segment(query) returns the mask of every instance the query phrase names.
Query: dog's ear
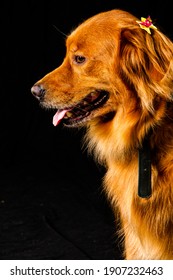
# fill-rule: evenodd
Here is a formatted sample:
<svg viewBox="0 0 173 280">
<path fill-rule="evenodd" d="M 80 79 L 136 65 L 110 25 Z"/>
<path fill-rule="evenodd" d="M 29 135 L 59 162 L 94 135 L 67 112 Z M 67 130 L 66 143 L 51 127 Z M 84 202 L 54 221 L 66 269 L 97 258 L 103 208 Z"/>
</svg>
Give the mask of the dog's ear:
<svg viewBox="0 0 173 280">
<path fill-rule="evenodd" d="M 146 108 L 151 111 L 153 110 L 153 101 L 158 95 L 163 97 L 167 99 L 171 99 L 171 93 L 173 86 L 173 45 L 171 41 L 164 35 L 160 31 L 156 30 L 151 30 L 153 34 L 148 34 L 145 30 L 141 30 L 138 26 L 133 29 L 124 29 L 121 31 L 120 46 L 120 59 L 119 64 L 120 73 L 121 77 L 128 87 L 134 91 L 134 89 L 139 97 L 140 97 L 142 106 Z"/>
</svg>

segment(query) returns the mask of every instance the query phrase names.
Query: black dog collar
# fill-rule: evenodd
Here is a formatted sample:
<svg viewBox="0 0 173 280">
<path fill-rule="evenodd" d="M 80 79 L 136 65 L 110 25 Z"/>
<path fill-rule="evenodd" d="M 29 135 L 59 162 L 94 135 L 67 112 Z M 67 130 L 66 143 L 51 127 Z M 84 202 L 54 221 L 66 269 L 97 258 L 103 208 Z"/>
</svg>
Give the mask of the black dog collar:
<svg viewBox="0 0 173 280">
<path fill-rule="evenodd" d="M 149 141 L 149 137 L 147 136 L 143 141 L 142 147 L 138 150 L 139 171 L 138 178 L 138 195 L 142 198 L 148 198 L 150 197 L 152 192 L 151 189 L 151 154 Z"/>
</svg>

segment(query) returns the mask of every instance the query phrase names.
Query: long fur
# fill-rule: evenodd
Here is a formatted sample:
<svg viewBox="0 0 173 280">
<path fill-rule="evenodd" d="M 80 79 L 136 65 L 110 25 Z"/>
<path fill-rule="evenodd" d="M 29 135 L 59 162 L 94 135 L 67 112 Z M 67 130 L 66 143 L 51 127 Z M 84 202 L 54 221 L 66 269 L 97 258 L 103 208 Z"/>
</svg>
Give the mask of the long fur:
<svg viewBox="0 0 173 280">
<path fill-rule="evenodd" d="M 151 30 L 152 35 L 141 29 L 134 16 L 127 12 L 119 10 L 114 10 L 101 13 L 87 20 L 78 26 L 67 38 L 67 53 L 62 65 L 41 79 L 37 84 L 42 86 L 46 92 L 42 104 L 47 107 L 60 108 L 71 106 L 76 104 L 90 92 L 94 90 L 101 89 L 109 92 L 110 96 L 106 104 L 91 114 L 91 118 L 85 124 L 87 130 L 85 140 L 90 151 L 94 151 L 96 159 L 108 168 L 104 180 L 104 188 L 112 205 L 113 211 L 119 214 L 121 225 L 121 233 L 124 239 L 124 259 L 173 259 L 173 105 L 172 100 L 173 78 L 173 42 L 159 30 Z M 152 165 L 152 195 L 148 198 L 142 198 L 137 195 L 138 181 L 138 150 L 142 145 L 143 139 L 151 131 L 150 142 Z M 76 54 L 87 57 L 87 62 L 79 66 L 74 63 L 73 58 Z"/>
</svg>

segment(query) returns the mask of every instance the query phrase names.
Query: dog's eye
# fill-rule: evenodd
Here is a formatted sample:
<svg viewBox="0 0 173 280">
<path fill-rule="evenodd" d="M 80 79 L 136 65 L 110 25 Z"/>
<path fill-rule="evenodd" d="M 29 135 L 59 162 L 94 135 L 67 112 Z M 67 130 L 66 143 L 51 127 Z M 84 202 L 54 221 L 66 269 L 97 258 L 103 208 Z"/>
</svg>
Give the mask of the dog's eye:
<svg viewBox="0 0 173 280">
<path fill-rule="evenodd" d="M 86 60 L 86 58 L 84 56 L 76 55 L 74 57 L 74 62 L 77 64 L 83 64 Z"/>
</svg>

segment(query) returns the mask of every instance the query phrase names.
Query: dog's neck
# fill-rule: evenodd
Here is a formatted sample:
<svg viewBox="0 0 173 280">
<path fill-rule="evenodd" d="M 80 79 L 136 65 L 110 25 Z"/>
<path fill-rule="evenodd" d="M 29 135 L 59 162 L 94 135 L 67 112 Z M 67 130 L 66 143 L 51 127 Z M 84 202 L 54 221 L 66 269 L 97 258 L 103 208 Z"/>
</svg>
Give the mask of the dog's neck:
<svg viewBox="0 0 173 280">
<path fill-rule="evenodd" d="M 138 193 L 139 197 L 143 198 L 147 198 L 152 195 L 151 176 L 152 178 L 151 169 L 151 164 L 159 171 L 157 172 L 162 172 L 162 167 L 161 160 L 166 157 L 163 154 L 166 148 L 166 146 L 163 150 L 163 142 L 170 149 L 171 140 L 173 144 L 173 102 L 166 102 L 165 100 L 165 104 L 163 107 L 162 114 L 157 120 L 157 124 L 148 127 L 149 132 L 145 137 L 141 137 L 140 143 L 136 141 L 137 144 L 133 146 L 126 146 L 121 145 L 121 137 L 120 139 L 116 137 L 116 133 L 115 134 L 109 133 L 115 127 L 113 124 L 113 118 L 107 122 L 101 123 L 96 123 L 90 127 L 87 134 L 89 145 L 89 150 L 95 150 L 96 158 L 102 163 L 107 162 L 105 163 L 109 168 L 109 161 L 120 164 L 124 166 L 131 162 L 135 157 L 138 158 L 137 164 L 138 170 L 136 174 L 138 177 Z M 168 123 L 169 118 L 169 129 L 167 129 Z M 105 159 L 105 153 L 107 156 Z M 118 130 L 114 131 L 118 132 Z M 133 133 L 130 135 L 134 135 Z"/>
</svg>

